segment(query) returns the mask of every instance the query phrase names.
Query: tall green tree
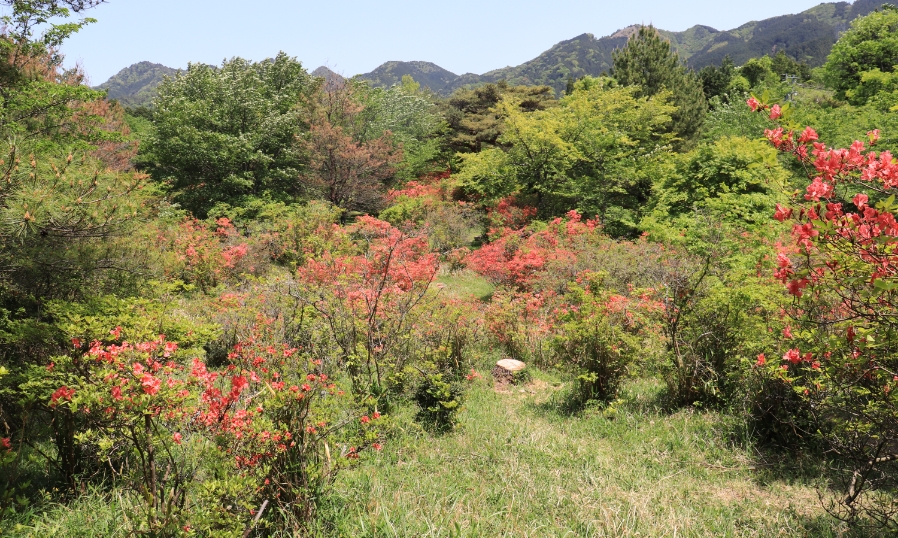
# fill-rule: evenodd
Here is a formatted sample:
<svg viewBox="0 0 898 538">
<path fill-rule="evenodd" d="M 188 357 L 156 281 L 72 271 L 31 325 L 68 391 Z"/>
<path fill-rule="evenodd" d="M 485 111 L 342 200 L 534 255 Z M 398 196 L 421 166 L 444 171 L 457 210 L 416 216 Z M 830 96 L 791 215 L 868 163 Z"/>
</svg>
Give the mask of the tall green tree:
<svg viewBox="0 0 898 538">
<path fill-rule="evenodd" d="M 102 0 L 0 0 L 0 4 L 11 8 L 0 20 L 4 26 L 0 41 L 0 132 L 4 136 L 27 138 L 50 135 L 60 139 L 86 138 L 88 124 L 82 121 L 76 130 L 73 123 L 74 109 L 80 104 L 98 100 L 104 95 L 83 85 L 83 74 L 77 70 L 62 69 L 63 56 L 59 52 L 59 46 L 73 34 L 95 20 L 90 18 L 71 20 L 73 13 L 78 14 L 99 4 Z"/>
<path fill-rule="evenodd" d="M 700 134 L 707 108 L 707 103 L 701 82 L 696 74 L 682 65 L 677 54 L 672 49 L 669 41 L 664 39 L 652 25 L 640 27 L 638 31 L 629 38 L 627 46 L 614 52 L 611 74 L 617 81 L 626 86 L 634 85 L 639 87 L 638 96 L 653 96 L 664 90 L 670 91 L 673 96 L 673 103 L 677 108 L 672 117 L 671 129 L 680 139 L 678 146 L 689 147 Z"/>
<path fill-rule="evenodd" d="M 305 160 L 294 144 L 295 135 L 305 130 L 298 104 L 308 99 L 319 85 L 296 59 L 280 53 L 275 58 L 256 63 L 240 58 L 226 61 L 218 68 L 202 64 L 191 64 L 185 72 L 160 84 L 155 104 L 155 133 L 146 141 L 141 152 L 141 161 L 154 178 L 169 185 L 174 190 L 176 200 L 197 216 L 204 217 L 218 203 L 240 205 L 255 197 L 266 196 L 290 202 L 308 195 L 298 178 Z"/>
<path fill-rule="evenodd" d="M 826 83 L 835 90 L 837 98 L 853 100 L 857 104 L 863 104 L 865 93 L 856 94 L 855 90 L 862 82 L 864 74 L 876 70 L 882 73 L 892 73 L 898 66 L 898 8 L 885 4 L 881 9 L 853 21 L 850 28 L 834 45 L 823 69 Z"/>
<path fill-rule="evenodd" d="M 411 76 L 404 75 L 401 83 L 388 88 L 371 88 L 366 85 L 357 87 L 355 93 L 365 108 L 360 113 L 361 128 L 358 134 L 359 141 L 370 141 L 382 138 L 385 132 L 390 132 L 393 145 L 402 146 L 403 160 L 397 165 L 396 179 L 402 181 L 414 180 L 425 174 L 446 168 L 446 162 L 440 158 L 444 132 L 446 124 L 439 112 L 437 105 L 430 100 L 429 96 Z"/>
<path fill-rule="evenodd" d="M 670 93 L 665 90 L 653 97 L 637 96 L 638 88 L 634 86 L 616 86 L 612 80 L 587 78 L 576 82 L 574 92 L 560 100 L 559 106 L 530 113 L 523 112 L 516 101 L 504 98 L 494 110 L 504 119 L 504 131 L 497 141 L 498 145 L 475 154 L 461 154 L 462 166 L 457 178 L 464 188 L 489 201 L 515 194 L 535 203 L 542 217 L 553 217 L 575 208 L 587 215 L 600 217 L 609 233 L 620 236 L 632 234 L 651 193 L 653 178 L 659 174 L 671 137 L 666 131 L 675 108 L 667 103 Z"/>
</svg>

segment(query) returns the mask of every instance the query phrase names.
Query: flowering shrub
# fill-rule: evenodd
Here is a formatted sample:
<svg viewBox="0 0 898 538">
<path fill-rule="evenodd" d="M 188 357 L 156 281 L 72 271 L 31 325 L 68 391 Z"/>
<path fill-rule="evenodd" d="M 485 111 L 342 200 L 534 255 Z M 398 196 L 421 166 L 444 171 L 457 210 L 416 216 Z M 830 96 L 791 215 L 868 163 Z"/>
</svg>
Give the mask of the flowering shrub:
<svg viewBox="0 0 898 538">
<path fill-rule="evenodd" d="M 175 230 L 160 233 L 157 239 L 157 244 L 160 249 L 168 253 L 165 269 L 168 276 L 199 287 L 205 294 L 225 279 L 236 276 L 242 268 L 241 262 L 248 254 L 248 244 L 241 240 L 234 226 L 228 218 L 219 218 L 214 228 L 196 219 L 187 219 L 181 222 Z"/>
<path fill-rule="evenodd" d="M 597 222 L 592 220 L 583 221 L 581 215 L 575 211 L 570 211 L 566 219 L 556 218 L 543 230 L 535 231 L 529 228 L 524 228 L 516 230 L 504 229 L 499 237 L 487 245 L 470 254 L 467 259 L 467 263 L 470 268 L 499 284 L 525 289 L 531 284 L 536 275 L 546 268 L 552 262 L 559 264 L 571 263 L 576 259 L 579 248 L 579 237 L 585 235 L 597 238 L 601 237 Z"/>
<path fill-rule="evenodd" d="M 113 344 L 73 342 L 77 350 L 73 357 L 59 356 L 33 388 L 56 387 L 43 397 L 55 420 L 75 425 L 68 442 L 81 454 L 87 446 L 95 461 L 138 498 L 130 522 L 134 532 L 156 536 L 173 536 L 187 529 L 225 533 L 243 529 L 263 498 L 279 507 L 269 518 L 286 517 L 286 524 L 298 530 L 309 521 L 322 494 L 341 468 L 351 464 L 368 448 L 380 449 L 375 426 L 380 413 L 355 405 L 353 398 L 321 369 L 321 361 L 306 362 L 294 348 L 266 343 L 254 337 L 235 346 L 226 368 L 212 371 L 201 359 L 194 359 L 186 366 L 173 360 L 179 346 L 163 338 L 135 344 L 120 340 L 120 328 L 111 333 Z"/>
<path fill-rule="evenodd" d="M 432 249 L 444 255 L 467 246 L 480 231 L 480 215 L 471 203 L 454 200 L 445 180 L 449 178 L 449 171 L 411 181 L 402 189 L 390 191 L 388 198 L 392 205 L 380 213 L 380 218 L 415 235 L 426 236 Z"/>
<path fill-rule="evenodd" d="M 621 380 L 627 375 L 630 365 L 635 362 L 642 348 L 639 334 L 650 321 L 650 314 L 663 306 L 648 294 L 626 297 L 603 289 L 603 274 L 585 273 L 580 275 L 576 284 L 571 284 L 569 293 L 565 297 L 565 305 L 558 313 L 558 323 L 552 343 L 553 355 L 556 363 L 566 369 L 573 369 L 577 377 L 576 401 L 581 403 L 589 400 L 610 401 L 616 399 Z"/>
<path fill-rule="evenodd" d="M 297 270 L 296 281 L 289 292 L 303 307 L 311 309 L 323 324 L 337 349 L 337 364 L 349 373 L 355 394 L 377 396 L 385 392 L 405 367 L 408 357 L 399 352 L 401 343 L 408 338 L 408 330 L 426 310 L 428 291 L 438 269 L 436 254 L 431 252 L 425 239 L 408 236 L 388 223 L 369 217 L 360 217 L 358 224 L 348 230 L 355 238 L 362 253 L 354 255 L 325 254 L 317 259 L 311 259 Z"/>
<path fill-rule="evenodd" d="M 778 205 L 774 218 L 792 224 L 792 243 L 780 247 L 775 274 L 795 300 L 788 312 L 795 325 L 783 334 L 786 350 L 780 361 L 759 357 L 757 365 L 793 388 L 812 408 L 817 430 L 847 468 L 844 481 L 845 495 L 830 510 L 850 522 L 863 515 L 887 526 L 898 526 L 898 512 L 895 508 L 893 461 L 898 460 L 898 402 L 894 393 L 898 383 L 898 361 L 894 355 L 898 281 L 898 235 L 893 192 L 898 183 L 898 163 L 888 151 L 877 152 L 867 146 L 875 146 L 880 134 L 875 130 L 867 133 L 867 141 L 856 141 L 848 148 L 831 148 L 819 141 L 815 129 L 794 130 L 778 125 L 764 132 L 769 142 L 781 152 L 795 156 L 809 173 L 809 182 L 803 196 L 786 205 Z M 749 102 L 753 110 L 765 110 L 766 104 Z M 775 106 L 770 108 L 770 120 L 780 119 Z"/>
<path fill-rule="evenodd" d="M 488 221 L 490 225 L 490 235 L 494 236 L 504 229 L 517 229 L 527 226 L 537 214 L 537 208 L 530 206 L 519 204 L 515 196 L 509 196 L 499 200 L 494 207 L 488 208 L 487 213 Z"/>
<path fill-rule="evenodd" d="M 189 420 L 191 392 L 181 374 L 181 367 L 170 359 L 178 345 L 161 337 L 155 341 L 136 344 L 125 342 L 106 345 L 98 341 L 87 344 L 74 339 L 75 357 L 57 356 L 44 381 L 56 383 L 57 387 L 45 402 L 54 413 L 54 420 L 76 426 L 64 432 L 71 438 L 57 440 L 63 460 L 83 451 L 79 447 L 91 447 L 97 463 L 105 462 L 107 471 L 115 476 L 141 500 L 134 515 L 134 530 L 156 536 L 178 534 L 188 516 L 190 486 L 196 469 L 185 457 L 179 446 L 181 425 Z M 116 340 L 122 329 L 118 328 L 111 333 Z M 86 465 L 68 464 L 83 470 Z"/>
<path fill-rule="evenodd" d="M 204 404 L 197 416 L 198 424 L 215 435 L 217 446 L 233 459 L 237 472 L 254 478 L 261 498 L 270 499 L 280 508 L 279 513 L 292 528 L 301 528 L 312 519 L 318 501 L 342 468 L 355 462 L 365 450 L 382 448 L 375 427 L 380 415 L 376 408 L 369 414 L 321 368 L 323 361 L 315 360 L 305 365 L 294 348 L 273 345 L 252 338 L 238 344 L 230 355 L 231 363 L 226 372 L 209 372 L 200 361 L 194 361 L 191 374 L 202 390 L 200 400 Z"/>
</svg>

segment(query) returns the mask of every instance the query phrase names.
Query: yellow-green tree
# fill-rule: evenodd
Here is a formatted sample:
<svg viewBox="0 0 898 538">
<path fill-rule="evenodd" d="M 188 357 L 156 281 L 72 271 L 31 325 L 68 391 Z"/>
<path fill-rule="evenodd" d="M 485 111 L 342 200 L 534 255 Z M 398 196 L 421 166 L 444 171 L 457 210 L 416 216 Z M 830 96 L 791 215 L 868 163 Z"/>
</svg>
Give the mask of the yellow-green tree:
<svg viewBox="0 0 898 538">
<path fill-rule="evenodd" d="M 526 113 L 514 101 L 504 98 L 494 110 L 504 121 L 504 133 L 498 138 L 499 146 L 473 154 L 459 154 L 462 164 L 458 179 L 464 188 L 488 200 L 495 200 L 510 195 L 518 195 L 532 200 L 544 217 L 557 215 L 574 208 L 587 215 L 599 215 L 610 234 L 624 235 L 632 232 L 651 191 L 652 179 L 666 160 L 657 156 L 667 154 L 671 135 L 662 134 L 676 109 L 668 103 L 669 93 L 664 92 L 653 97 L 638 97 L 639 87 L 618 87 L 608 79 L 587 78 L 577 82 L 574 92 L 564 97 L 557 107 Z"/>
</svg>

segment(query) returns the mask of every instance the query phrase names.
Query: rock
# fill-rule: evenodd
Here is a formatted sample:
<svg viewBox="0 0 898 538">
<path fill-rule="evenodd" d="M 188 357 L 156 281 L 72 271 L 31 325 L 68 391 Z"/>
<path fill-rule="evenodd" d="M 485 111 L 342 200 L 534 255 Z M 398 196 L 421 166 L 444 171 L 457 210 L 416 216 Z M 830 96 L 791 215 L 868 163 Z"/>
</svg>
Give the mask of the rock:
<svg viewBox="0 0 898 538">
<path fill-rule="evenodd" d="M 517 381 L 521 380 L 521 374 L 526 370 L 526 365 L 524 362 L 512 359 L 504 359 L 497 362 L 492 372 L 492 374 L 497 384 L 513 384 Z"/>
<path fill-rule="evenodd" d="M 511 372 L 515 372 L 523 370 L 526 368 L 526 364 L 524 362 L 512 359 L 504 359 L 497 362 L 496 365 L 501 368 Z"/>
</svg>

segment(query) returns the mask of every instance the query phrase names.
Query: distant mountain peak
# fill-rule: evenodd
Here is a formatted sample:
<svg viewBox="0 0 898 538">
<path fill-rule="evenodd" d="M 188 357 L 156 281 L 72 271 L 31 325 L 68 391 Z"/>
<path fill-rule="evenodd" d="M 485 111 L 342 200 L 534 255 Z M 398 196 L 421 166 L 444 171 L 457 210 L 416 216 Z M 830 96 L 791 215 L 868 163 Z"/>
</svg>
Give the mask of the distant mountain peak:
<svg viewBox="0 0 898 538">
<path fill-rule="evenodd" d="M 161 64 L 146 61 L 142 61 L 125 68 L 96 88 L 106 90 L 108 98 L 117 100 L 125 106 L 149 106 L 155 96 L 156 88 L 166 76 L 175 76 L 181 71 Z"/>
<path fill-rule="evenodd" d="M 616 38 L 628 38 L 637 33 L 639 29 L 643 25 L 631 25 L 619 30 L 610 36 L 609 37 L 613 39 Z"/>
<path fill-rule="evenodd" d="M 341 83 L 345 78 L 341 74 L 337 73 L 326 66 L 320 66 L 310 73 L 314 77 L 322 78 L 325 80 L 325 84 Z"/>
<path fill-rule="evenodd" d="M 368 73 L 359 76 L 364 79 L 370 81 L 373 86 L 388 87 L 400 82 L 404 75 L 410 75 L 419 83 L 438 93 L 443 93 L 459 76 L 431 62 L 421 61 L 388 61 Z"/>
</svg>

